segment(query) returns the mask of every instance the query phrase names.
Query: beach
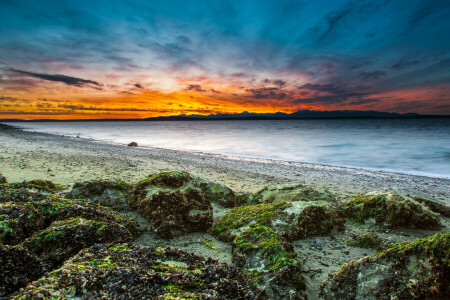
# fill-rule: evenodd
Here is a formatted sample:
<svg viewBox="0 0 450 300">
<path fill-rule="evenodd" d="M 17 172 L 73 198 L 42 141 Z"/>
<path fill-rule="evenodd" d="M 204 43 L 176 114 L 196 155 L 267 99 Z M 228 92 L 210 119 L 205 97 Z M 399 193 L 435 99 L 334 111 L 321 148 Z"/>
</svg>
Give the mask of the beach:
<svg viewBox="0 0 450 300">
<path fill-rule="evenodd" d="M 75 182 L 101 178 L 110 179 L 119 179 L 134 182 L 161 171 L 184 171 L 228 186 L 236 192 L 245 193 L 253 193 L 267 186 L 301 184 L 313 187 L 327 188 L 341 198 L 367 192 L 392 190 L 410 194 L 414 196 L 428 197 L 440 201 L 448 201 L 450 194 L 450 179 L 421 176 L 390 172 L 314 164 L 239 157 L 156 148 L 132 147 L 85 139 L 11 129 L 0 129 L 0 149 L 1 173 L 11 181 L 20 181 L 41 178 L 64 184 L 71 184 Z"/>
<path fill-rule="evenodd" d="M 322 283 L 345 264 L 377 253 L 392 242 L 413 242 L 417 239 L 448 233 L 450 226 L 448 211 L 450 188 L 450 179 L 396 173 L 313 164 L 237 157 L 155 148 L 134 147 L 86 139 L 35 132 L 29 132 L 7 126 L 0 126 L 0 172 L 10 183 L 41 179 L 64 185 L 63 195 L 67 195 L 75 183 L 97 179 L 123 180 L 139 187 L 138 181 L 158 173 L 168 171 L 182 171 L 229 187 L 237 194 L 254 194 L 261 190 L 282 197 L 285 191 L 297 193 L 312 188 L 320 191 L 328 190 L 334 198 L 344 203 L 349 198 L 362 193 L 375 192 L 389 194 L 393 192 L 410 197 L 424 197 L 443 204 L 447 212 L 440 216 L 441 227 L 420 228 L 406 220 L 399 228 L 392 229 L 377 225 L 373 219 L 361 224 L 338 217 L 333 221 L 341 227 L 300 238 L 286 238 L 291 242 L 286 251 L 295 255 L 302 266 L 301 274 L 306 287 L 304 292 L 308 299 L 318 299 Z M 124 216 L 138 223 L 143 232 L 135 238 L 134 244 L 139 246 L 164 248 L 171 247 L 199 255 L 203 258 L 211 257 L 221 263 L 236 264 L 236 245 L 214 233 L 215 228 L 229 216 L 230 208 L 222 206 L 218 203 L 212 203 L 211 219 L 214 227 L 202 232 L 190 232 L 167 239 L 154 231 L 154 226 L 139 213 L 133 210 L 118 211 Z M 319 220 L 311 219 L 311 223 L 320 228 L 327 222 L 327 217 L 319 216 Z M 352 245 L 351 240 L 376 241 L 376 245 Z M 411 221 L 418 218 L 422 222 L 420 212 L 411 214 Z M 233 208 L 233 210 L 244 211 L 246 206 Z M 318 199 L 308 198 L 311 204 Z M 400 207 L 399 218 L 404 211 Z M 176 208 L 168 207 L 170 213 Z M 302 211 L 293 209 L 294 214 Z"/>
</svg>

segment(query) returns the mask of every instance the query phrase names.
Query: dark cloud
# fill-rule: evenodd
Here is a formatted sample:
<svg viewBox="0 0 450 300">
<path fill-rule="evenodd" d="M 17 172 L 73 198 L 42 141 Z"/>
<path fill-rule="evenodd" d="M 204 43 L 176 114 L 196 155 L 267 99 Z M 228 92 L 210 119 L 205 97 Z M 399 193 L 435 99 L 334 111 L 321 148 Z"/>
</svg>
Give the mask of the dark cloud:
<svg viewBox="0 0 450 300">
<path fill-rule="evenodd" d="M 65 83 L 65 84 L 79 87 L 86 86 L 90 86 L 90 87 L 99 89 L 102 85 L 99 83 L 95 81 L 74 77 L 58 74 L 54 74 L 36 73 L 10 68 L 9 71 L 25 75 L 26 76 L 37 78 L 50 81 L 59 82 Z"/>
<path fill-rule="evenodd" d="M 361 86 L 350 87 L 333 84 L 314 84 L 308 83 L 298 88 L 304 92 L 308 91 L 311 92 L 304 95 L 309 97 L 297 99 L 292 102 L 297 103 L 309 103 L 332 104 L 339 104 L 344 103 L 349 104 L 362 103 L 366 100 L 366 103 L 373 102 L 376 100 L 369 100 L 370 98 L 371 92 L 369 92 L 367 87 Z"/>
<path fill-rule="evenodd" d="M 246 91 L 250 93 L 252 98 L 263 99 L 277 99 L 279 100 L 284 99 L 288 96 L 286 92 L 274 87 L 266 87 L 262 88 L 246 89 Z"/>
<path fill-rule="evenodd" d="M 420 63 L 420 61 L 418 60 L 415 60 L 411 61 L 400 61 L 391 66 L 391 69 L 396 70 L 403 70 L 403 69 L 411 67 L 416 65 Z"/>
<path fill-rule="evenodd" d="M 332 12 L 327 15 L 326 18 L 326 19 L 328 23 L 328 28 L 324 34 L 319 38 L 319 40 L 323 40 L 333 29 L 336 25 L 342 19 L 348 14 L 350 13 L 351 9 L 349 8 L 344 10 Z"/>
<path fill-rule="evenodd" d="M 189 90 L 199 92 L 205 92 L 204 88 L 203 90 L 201 86 L 201 85 L 196 84 L 192 84 L 188 86 L 187 85 L 186 90 Z"/>
<path fill-rule="evenodd" d="M 375 71 L 371 72 L 361 72 L 360 75 L 364 80 L 376 80 L 387 75 L 387 73 L 383 71 Z"/>
<path fill-rule="evenodd" d="M 133 85 L 135 86 L 135 87 L 140 89 L 144 87 L 143 86 L 141 84 L 137 83 Z"/>
<path fill-rule="evenodd" d="M 272 84 L 277 86 L 282 87 L 286 85 L 286 81 L 279 79 L 272 79 L 274 80 L 268 79 L 264 79 L 263 82 L 265 84 Z"/>
</svg>

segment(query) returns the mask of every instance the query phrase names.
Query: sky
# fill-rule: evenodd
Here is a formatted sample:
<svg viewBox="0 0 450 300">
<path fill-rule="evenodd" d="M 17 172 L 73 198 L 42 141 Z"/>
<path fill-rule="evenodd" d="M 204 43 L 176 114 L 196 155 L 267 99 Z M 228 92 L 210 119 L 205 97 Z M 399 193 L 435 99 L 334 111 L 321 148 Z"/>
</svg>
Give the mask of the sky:
<svg viewBox="0 0 450 300">
<path fill-rule="evenodd" d="M 294 112 L 300 110 L 372 110 L 403 113 L 450 114 L 450 2 L 446 0 L 376 0 L 342 1 L 338 0 L 258 1 L 177 1 L 173 0 L 131 1 L 104 1 L 92 0 L 62 1 L 0 0 L 0 118 L 41 119 L 140 118 L 169 115 L 255 112 Z"/>
</svg>

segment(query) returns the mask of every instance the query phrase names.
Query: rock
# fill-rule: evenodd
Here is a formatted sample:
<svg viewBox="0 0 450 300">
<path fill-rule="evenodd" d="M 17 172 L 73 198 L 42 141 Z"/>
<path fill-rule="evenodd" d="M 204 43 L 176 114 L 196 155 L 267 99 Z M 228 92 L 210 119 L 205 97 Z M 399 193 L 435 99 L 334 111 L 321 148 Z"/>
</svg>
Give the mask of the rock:
<svg viewBox="0 0 450 300">
<path fill-rule="evenodd" d="M 347 245 L 352 246 L 361 247 L 359 248 L 378 249 L 382 249 L 386 247 L 386 246 L 382 238 L 379 237 L 376 233 L 372 232 L 368 232 L 368 233 L 356 235 L 351 238 L 347 243 Z"/>
<path fill-rule="evenodd" d="M 232 208 L 214 227 L 212 233 L 220 240 L 231 243 L 233 247 L 233 261 L 235 265 L 243 269 L 258 287 L 268 295 L 269 299 L 303 299 L 305 286 L 301 272 L 301 265 L 293 252 L 292 241 L 296 239 L 333 234 L 344 230 L 345 218 L 341 209 L 335 202 L 317 201 L 278 202 L 265 203 Z"/>
<path fill-rule="evenodd" d="M 61 268 L 52 272 L 47 276 L 35 282 L 16 295 L 16 299 L 28 299 L 38 297 L 54 298 L 105 299 L 231 299 L 260 299 L 255 291 L 246 284 L 242 275 L 236 268 L 223 264 L 211 259 L 205 259 L 201 256 L 170 248 L 160 249 L 143 246 L 133 246 L 129 244 L 102 244 L 83 250 L 77 255 L 64 263 Z"/>
<path fill-rule="evenodd" d="M 3 191 L 0 195 L 0 244 L 14 245 L 18 244 L 35 233 L 47 228 L 52 223 L 56 221 L 60 221 L 74 217 L 78 217 L 91 220 L 107 222 L 121 225 L 128 229 L 135 237 L 139 236 L 141 232 L 136 222 L 120 215 L 107 208 L 98 205 L 82 199 L 73 200 L 69 199 L 65 199 L 57 195 L 46 195 L 21 189 L 23 190 L 13 190 Z"/>
<path fill-rule="evenodd" d="M 301 272 L 302 270 L 300 262 L 296 259 L 292 244 L 280 238 L 271 227 L 254 225 L 237 236 L 233 243 L 233 247 L 232 258 L 235 265 L 247 273 L 250 280 L 263 292 L 267 295 L 269 299 L 290 299 L 291 297 L 300 298 L 304 296 L 303 292 L 305 285 Z"/>
<path fill-rule="evenodd" d="M 54 193 L 62 189 L 63 187 L 62 185 L 58 185 L 48 180 L 41 180 L 39 179 L 27 181 L 11 183 L 6 184 L 6 178 L 5 180 L 5 184 L 0 187 L 2 190 L 19 189 L 25 189 L 39 192 L 50 193 Z"/>
<path fill-rule="evenodd" d="M 28 250 L 16 246 L 12 247 L 0 244 L 0 298 L 5 298 L 9 295 L 17 291 L 31 282 L 38 279 L 44 275 L 46 271 L 40 259 L 33 254 L 29 253 Z"/>
<path fill-rule="evenodd" d="M 267 203 L 237 207 L 229 211 L 214 227 L 212 233 L 219 239 L 226 242 L 231 242 L 243 231 L 249 228 L 252 224 L 268 226 L 273 228 L 279 235 L 291 241 L 308 237 L 327 235 L 344 231 L 345 218 L 340 207 L 333 203 L 322 201 L 299 201 L 297 202 L 281 202 Z"/>
<path fill-rule="evenodd" d="M 450 233 L 439 233 L 433 236 L 407 243 L 395 244 L 385 251 L 345 264 L 336 272 L 330 275 L 326 281 L 321 284 L 321 294 L 324 299 L 448 299 L 450 295 Z"/>
<path fill-rule="evenodd" d="M 121 180 L 114 181 L 102 179 L 96 180 L 75 183 L 71 191 L 68 193 L 67 197 L 71 199 L 85 199 L 92 202 L 118 210 L 128 211 L 129 207 L 126 201 L 128 194 L 131 190 L 131 184 L 128 183 Z"/>
<path fill-rule="evenodd" d="M 428 199 L 420 197 L 413 197 L 414 200 L 425 205 L 426 206 L 431 210 L 434 212 L 446 217 L 450 217 L 450 207 L 442 203 Z"/>
<path fill-rule="evenodd" d="M 248 197 L 247 204 L 269 203 L 278 202 L 284 202 L 313 201 L 323 201 L 332 202 L 336 201 L 336 200 L 333 194 L 326 190 L 319 190 L 309 187 L 302 185 L 294 185 L 296 186 L 274 187 L 266 187 L 262 189 L 254 194 Z"/>
<path fill-rule="evenodd" d="M 426 207 L 411 198 L 401 196 L 395 193 L 375 193 L 361 194 L 346 201 L 344 205 L 344 211 L 347 217 L 356 222 L 363 223 L 370 219 L 374 219 L 376 225 L 386 228 L 391 228 L 404 227 L 422 229 L 439 229 L 441 226 L 439 216 Z"/>
<path fill-rule="evenodd" d="M 138 145 L 138 143 L 133 141 L 134 142 L 129 143 L 128 146 L 131 147 L 137 147 Z"/>
<path fill-rule="evenodd" d="M 7 182 L 7 181 L 6 177 L 1 174 L 0 175 L 0 184 L 6 184 Z"/>
<path fill-rule="evenodd" d="M 57 267 L 66 260 L 76 254 L 81 250 L 96 244 L 113 242 L 118 243 L 128 242 L 133 239 L 131 234 L 124 226 L 117 224 L 80 218 L 72 218 L 67 220 L 54 222 L 48 228 L 34 235 L 30 238 L 24 241 L 22 245 L 41 258 L 48 266 L 49 270 Z"/>
<path fill-rule="evenodd" d="M 209 181 L 200 177 L 191 175 L 198 184 L 203 192 L 211 201 L 216 203 L 223 207 L 228 208 L 234 207 L 239 204 L 236 201 L 237 197 L 233 190 L 222 184 L 217 183 Z"/>
<path fill-rule="evenodd" d="M 180 172 L 164 172 L 152 176 L 137 183 L 129 194 L 127 201 L 130 207 L 136 210 L 149 221 L 157 234 L 164 238 L 170 238 L 181 235 L 194 232 L 206 232 L 211 228 L 213 221 L 213 210 L 210 199 L 205 195 L 196 181 L 188 173 Z"/>
</svg>

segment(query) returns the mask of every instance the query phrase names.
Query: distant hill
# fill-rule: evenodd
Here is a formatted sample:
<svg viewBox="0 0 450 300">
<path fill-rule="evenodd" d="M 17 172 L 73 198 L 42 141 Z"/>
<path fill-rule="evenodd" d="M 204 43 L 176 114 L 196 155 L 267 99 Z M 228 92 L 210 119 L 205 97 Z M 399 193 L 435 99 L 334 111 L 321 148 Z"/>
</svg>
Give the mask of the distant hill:
<svg viewBox="0 0 450 300">
<path fill-rule="evenodd" d="M 281 120 L 312 119 L 384 119 L 407 118 L 450 118 L 450 115 L 423 115 L 415 113 L 408 113 L 404 114 L 373 111 L 358 111 L 354 110 L 326 111 L 302 110 L 290 114 L 281 112 L 271 113 L 255 113 L 245 112 L 234 114 L 221 114 L 199 115 L 184 115 L 184 114 L 172 116 L 153 117 L 142 119 L 89 119 L 67 120 L 44 119 L 36 120 L 29 120 L 30 122 L 57 121 L 73 122 L 82 121 L 178 121 L 201 120 Z M 12 119 L 0 119 L 0 122 L 23 122 L 28 120 Z"/>
<path fill-rule="evenodd" d="M 277 119 L 310 119 L 333 118 L 412 118 L 425 116 L 415 113 L 409 113 L 405 114 L 371 111 L 357 111 L 353 110 L 333 111 L 324 111 L 302 110 L 290 114 L 281 112 L 271 113 L 255 113 L 245 112 L 234 114 L 222 114 L 200 115 L 183 115 L 147 118 L 146 120 L 247 120 L 258 119 L 256 120 L 268 119 L 272 120 Z"/>
</svg>

